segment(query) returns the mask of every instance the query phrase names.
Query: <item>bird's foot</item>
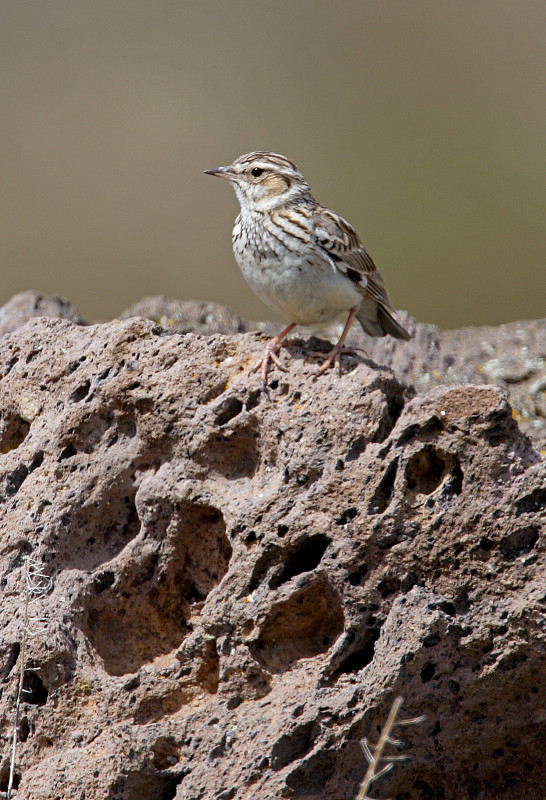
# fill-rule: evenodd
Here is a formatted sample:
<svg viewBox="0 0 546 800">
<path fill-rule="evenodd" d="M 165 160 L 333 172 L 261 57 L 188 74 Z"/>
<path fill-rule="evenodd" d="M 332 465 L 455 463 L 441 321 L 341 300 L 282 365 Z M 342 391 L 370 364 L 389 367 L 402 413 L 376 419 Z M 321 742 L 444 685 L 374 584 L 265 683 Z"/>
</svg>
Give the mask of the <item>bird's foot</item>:
<svg viewBox="0 0 546 800">
<path fill-rule="evenodd" d="M 267 377 L 271 361 L 282 371 L 286 373 L 287 369 L 280 363 L 277 354 L 278 351 L 284 342 L 284 338 L 296 325 L 296 323 L 291 323 L 267 344 L 264 356 L 259 362 L 252 367 L 249 374 L 253 374 L 260 369 L 263 389 L 266 390 L 267 386 Z"/>
<path fill-rule="evenodd" d="M 267 345 L 265 352 L 264 357 L 252 367 L 249 374 L 253 374 L 260 370 L 261 374 L 262 384 L 265 390 L 267 383 L 267 378 L 271 361 L 282 371 L 286 373 L 287 369 L 281 363 L 277 355 L 277 351 L 281 346 L 281 342 L 277 342 L 276 344 L 274 339 Z"/>
<path fill-rule="evenodd" d="M 322 351 L 307 351 L 306 355 L 310 357 L 323 361 L 317 372 L 317 376 L 322 374 L 332 367 L 337 367 L 341 375 L 341 356 L 346 355 L 355 356 L 355 351 L 351 348 L 348 347 L 338 344 L 333 347 L 330 353 L 326 354 Z"/>
</svg>

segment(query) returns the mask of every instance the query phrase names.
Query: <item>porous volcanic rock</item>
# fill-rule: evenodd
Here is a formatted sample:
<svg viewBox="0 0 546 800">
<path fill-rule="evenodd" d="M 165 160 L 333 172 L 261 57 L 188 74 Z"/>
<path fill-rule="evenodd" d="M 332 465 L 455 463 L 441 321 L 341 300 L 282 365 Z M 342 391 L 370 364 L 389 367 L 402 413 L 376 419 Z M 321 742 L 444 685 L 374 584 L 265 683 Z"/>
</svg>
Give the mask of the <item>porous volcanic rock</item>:
<svg viewBox="0 0 546 800">
<path fill-rule="evenodd" d="M 44 317 L 67 319 L 78 324 L 86 324 L 77 310 L 65 297 L 44 294 L 30 290 L 14 295 L 0 310 L 0 335 L 11 332 L 22 326 L 31 318 Z"/>
<path fill-rule="evenodd" d="M 528 434 L 541 451 L 546 452 L 546 320 L 523 321 L 492 327 L 471 327 L 450 331 L 441 331 L 438 327 L 418 322 L 405 312 L 398 312 L 397 316 L 412 335 L 411 342 L 402 344 L 393 338 L 372 339 L 364 334 L 359 325 L 353 325 L 346 342 L 379 364 L 388 364 L 400 382 L 411 385 L 417 394 L 422 394 L 439 385 L 456 385 L 461 383 L 494 384 L 505 390 L 521 430 Z M 144 298 L 122 312 L 119 319 L 142 317 L 154 321 L 171 333 L 217 333 L 230 334 L 258 331 L 267 336 L 275 336 L 281 327 L 276 322 L 244 320 L 229 309 L 216 303 L 195 300 L 183 301 L 159 295 Z M 79 324 L 87 324 L 76 309 L 65 298 L 28 291 L 15 296 L 0 309 L 0 334 L 13 331 L 35 316 L 68 319 Z M 315 329 L 300 327 L 296 329 L 301 340 L 318 335 L 337 341 L 342 329 L 342 323 Z M 325 345 L 316 341 L 309 344 L 316 349 Z"/>
<path fill-rule="evenodd" d="M 417 394 L 423 394 L 440 385 L 455 385 L 463 383 L 494 384 L 505 390 L 520 428 L 534 440 L 540 449 L 546 451 L 546 320 L 520 321 L 497 326 L 472 327 L 444 331 L 435 326 L 418 322 L 405 312 L 398 312 L 397 317 L 412 334 L 410 342 L 402 344 L 391 337 L 372 339 L 355 323 L 350 331 L 347 343 L 378 364 L 388 364 L 400 382 L 413 388 Z M 148 297 L 123 312 L 122 317 L 141 316 L 157 322 L 171 331 L 205 333 L 230 333 L 258 331 L 273 337 L 282 328 L 278 323 L 244 321 L 226 308 L 213 303 L 171 300 L 162 296 Z M 301 340 L 318 334 L 337 342 L 343 326 L 339 323 L 316 329 L 297 327 L 296 332 Z M 322 345 L 315 341 L 310 343 L 312 348 L 319 349 Z"/>
<path fill-rule="evenodd" d="M 126 309 L 120 316 L 121 320 L 133 317 L 140 317 L 151 319 L 172 332 L 181 333 L 193 332 L 203 334 L 212 333 L 234 334 L 248 331 L 253 329 L 252 323 L 248 323 L 224 306 L 212 302 L 196 301 L 184 301 L 174 300 L 161 295 L 147 297 Z"/>
<path fill-rule="evenodd" d="M 395 695 L 404 695 L 403 716 L 427 715 L 422 724 L 398 730 L 407 759 L 373 785 L 374 798 L 543 800 L 546 777 L 543 743 L 546 735 L 545 564 L 546 469 L 541 453 L 519 428 L 505 392 L 497 386 L 462 383 L 416 392 L 385 365 L 411 363 L 416 375 L 437 368 L 437 361 L 419 362 L 415 343 L 400 344 L 378 364 L 360 355 L 347 357 L 343 375 L 316 376 L 316 368 L 296 341 L 282 355 L 287 372 L 272 371 L 268 393 L 248 370 L 263 349 L 260 334 L 171 334 L 151 321 L 133 319 L 83 327 L 61 319 L 33 319 L 0 341 L 0 572 L 2 589 L 0 734 L 2 749 L 0 789 L 6 790 L 21 650 L 25 555 L 38 560 L 54 585 L 35 610 L 46 622 L 31 622 L 16 764 L 17 800 L 157 800 L 210 798 L 352 800 L 367 767 L 358 740 L 376 741 Z"/>
</svg>

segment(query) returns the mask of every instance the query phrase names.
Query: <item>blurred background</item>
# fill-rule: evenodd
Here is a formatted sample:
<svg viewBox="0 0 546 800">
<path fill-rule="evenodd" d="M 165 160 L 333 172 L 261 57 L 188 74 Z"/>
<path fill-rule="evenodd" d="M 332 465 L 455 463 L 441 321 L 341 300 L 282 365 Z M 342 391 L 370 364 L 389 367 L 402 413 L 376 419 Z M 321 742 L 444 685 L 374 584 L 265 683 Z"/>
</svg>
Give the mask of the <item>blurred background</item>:
<svg viewBox="0 0 546 800">
<path fill-rule="evenodd" d="M 275 318 L 244 284 L 231 252 L 231 228 L 239 207 L 230 186 L 201 173 L 254 149 L 275 150 L 294 160 L 310 182 L 315 197 L 347 218 L 357 229 L 384 276 L 394 304 L 423 321 L 450 327 L 546 316 L 546 4 L 520 0 L 460 0 L 456 2 L 381 0 L 228 0 L 86 0 L 3 0 L 0 10 L 0 304 L 26 288 L 67 296 L 89 320 L 110 319 L 147 294 L 218 301 L 249 319 Z"/>
</svg>

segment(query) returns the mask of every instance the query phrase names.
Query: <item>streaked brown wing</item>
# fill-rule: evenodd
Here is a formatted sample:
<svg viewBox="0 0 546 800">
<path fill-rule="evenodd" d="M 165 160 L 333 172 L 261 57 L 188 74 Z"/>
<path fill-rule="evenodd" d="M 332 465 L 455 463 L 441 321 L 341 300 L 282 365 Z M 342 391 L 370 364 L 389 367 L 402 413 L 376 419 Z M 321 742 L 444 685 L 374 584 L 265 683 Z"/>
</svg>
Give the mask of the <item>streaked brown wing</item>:
<svg viewBox="0 0 546 800">
<path fill-rule="evenodd" d="M 388 308 L 392 308 L 383 280 L 372 258 L 361 242 L 355 230 L 346 220 L 325 208 L 319 208 L 313 216 L 313 239 L 325 252 L 338 270 L 349 278 L 377 301 Z"/>
</svg>

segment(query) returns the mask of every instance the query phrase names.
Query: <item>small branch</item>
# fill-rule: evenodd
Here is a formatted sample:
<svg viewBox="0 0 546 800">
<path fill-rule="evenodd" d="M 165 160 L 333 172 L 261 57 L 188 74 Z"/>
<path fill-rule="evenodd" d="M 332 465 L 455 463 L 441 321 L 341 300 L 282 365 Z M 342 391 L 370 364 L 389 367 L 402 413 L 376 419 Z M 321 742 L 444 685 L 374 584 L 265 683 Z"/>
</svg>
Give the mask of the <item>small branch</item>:
<svg viewBox="0 0 546 800">
<path fill-rule="evenodd" d="M 6 800 L 11 800 L 15 773 L 16 756 L 22 696 L 25 691 L 24 682 L 26 667 L 28 638 L 44 630 L 34 632 L 29 629 L 29 622 L 34 621 L 40 621 L 43 625 L 46 620 L 42 617 L 38 618 L 29 616 L 29 608 L 31 604 L 44 598 L 52 588 L 53 583 L 50 577 L 41 572 L 41 564 L 29 556 L 25 559 L 25 587 L 23 595 L 23 612 L 21 649 L 19 655 L 19 672 L 11 754 L 9 779 L 7 789 Z"/>
<path fill-rule="evenodd" d="M 394 701 L 379 740 L 373 751 L 373 753 L 366 739 L 361 740 L 361 746 L 369 766 L 358 793 L 356 800 L 372 800 L 367 793 L 372 783 L 392 769 L 397 761 L 407 760 L 408 756 L 396 756 L 384 755 L 384 750 L 387 745 L 399 746 L 403 743 L 397 739 L 391 737 L 391 732 L 396 725 L 413 725 L 424 721 L 425 715 L 408 720 L 397 721 L 397 717 L 403 702 L 403 698 L 399 696 Z"/>
</svg>

